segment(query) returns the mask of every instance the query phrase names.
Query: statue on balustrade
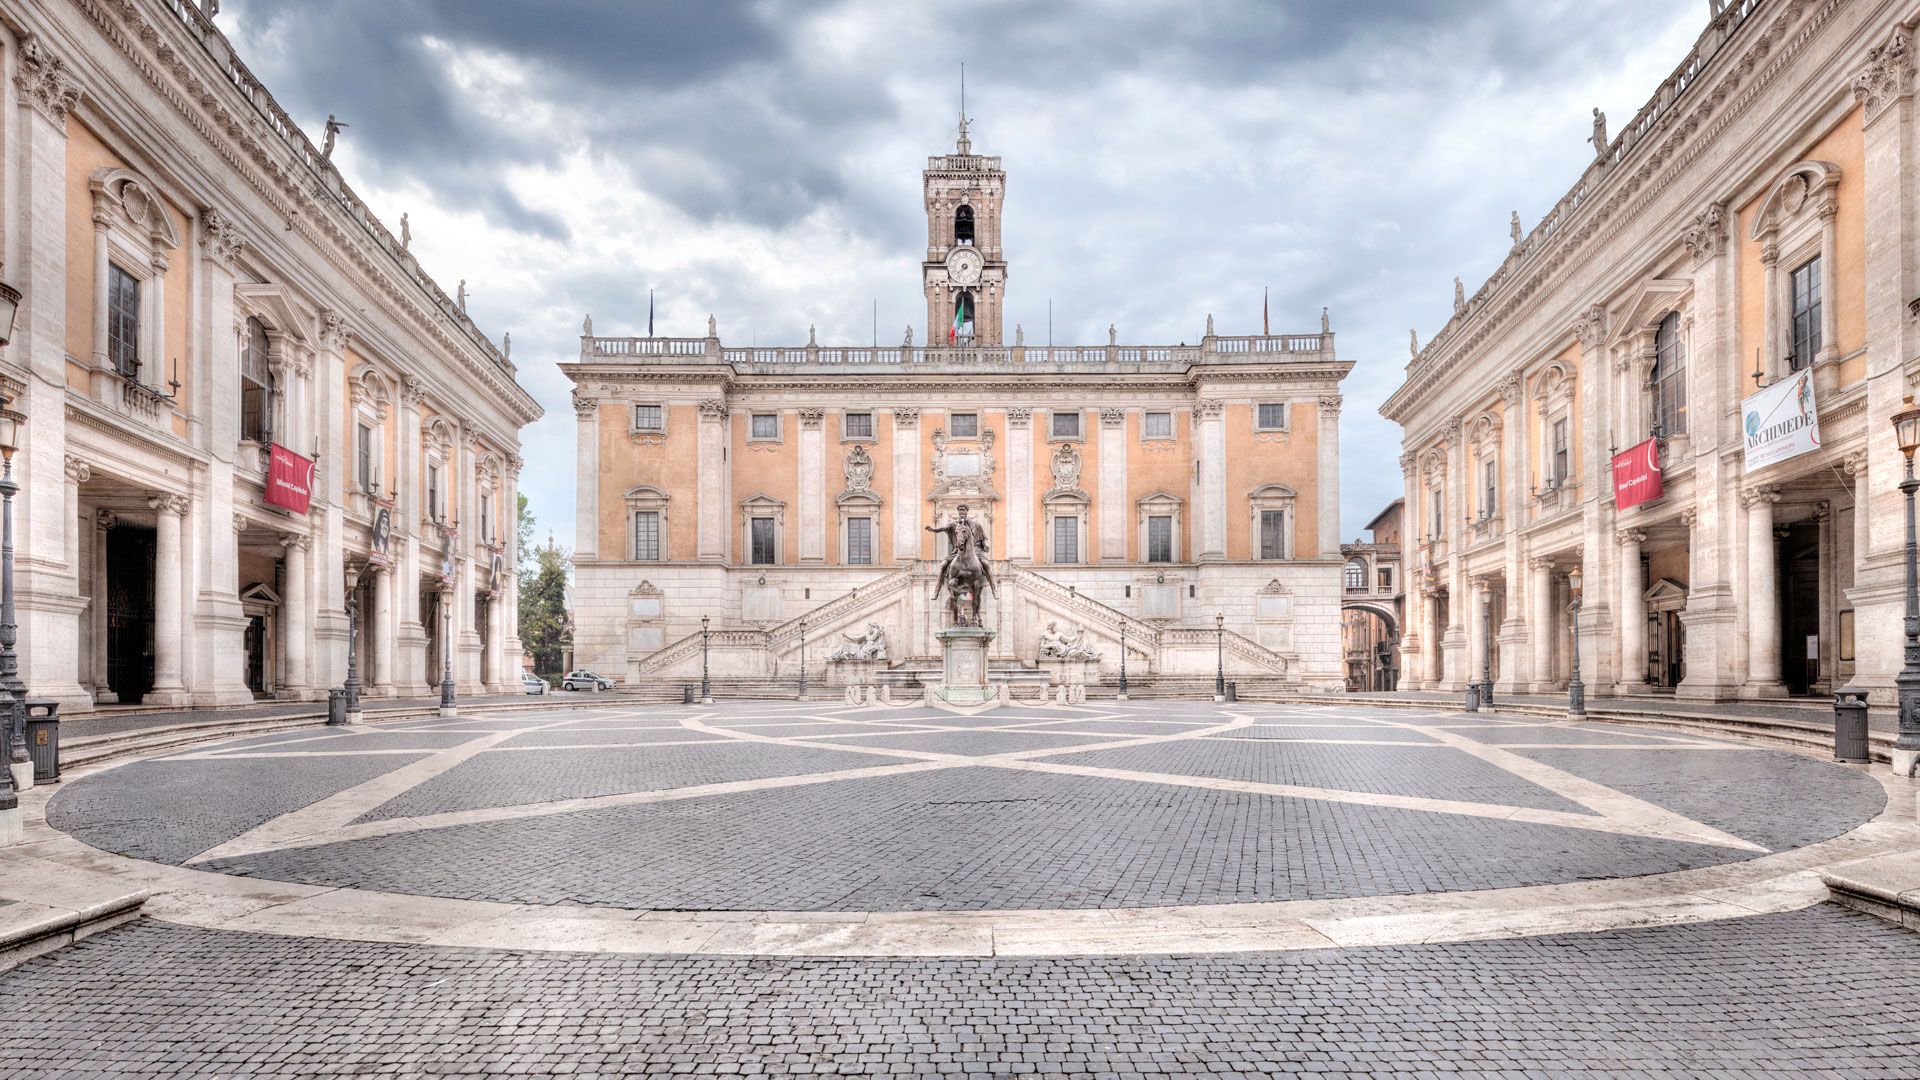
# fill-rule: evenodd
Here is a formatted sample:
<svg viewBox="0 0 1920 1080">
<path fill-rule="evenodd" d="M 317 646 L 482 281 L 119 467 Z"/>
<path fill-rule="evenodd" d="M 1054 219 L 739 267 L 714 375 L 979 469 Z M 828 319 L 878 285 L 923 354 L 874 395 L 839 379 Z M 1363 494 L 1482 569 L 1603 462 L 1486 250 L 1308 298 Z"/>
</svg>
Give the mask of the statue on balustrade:
<svg viewBox="0 0 1920 1080">
<path fill-rule="evenodd" d="M 1076 624 L 1071 633 L 1059 633 L 1057 621 L 1050 621 L 1046 630 L 1039 637 L 1039 647 L 1038 658 L 1042 660 L 1052 659 L 1073 661 L 1098 662 L 1102 655 L 1092 648 L 1085 628 Z"/>
<path fill-rule="evenodd" d="M 869 622 L 866 633 L 858 635 L 842 633 L 843 643 L 835 648 L 827 657 L 827 662 L 866 661 L 888 661 L 885 629 L 875 622 Z"/>
</svg>

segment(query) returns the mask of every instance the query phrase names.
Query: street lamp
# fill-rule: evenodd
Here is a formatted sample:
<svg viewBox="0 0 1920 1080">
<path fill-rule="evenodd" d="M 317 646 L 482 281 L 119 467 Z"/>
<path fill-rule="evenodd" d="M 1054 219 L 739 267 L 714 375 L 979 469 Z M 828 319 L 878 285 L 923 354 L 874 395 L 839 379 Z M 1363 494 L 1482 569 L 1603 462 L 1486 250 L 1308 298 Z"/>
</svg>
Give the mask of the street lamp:
<svg viewBox="0 0 1920 1080">
<path fill-rule="evenodd" d="M 25 416 L 11 409 L 13 398 L 0 395 L 0 457 L 4 457 L 4 470 L 0 472 L 0 499 L 4 502 L 3 523 L 0 527 L 0 687 L 8 696 L 5 736 L 7 761 L 10 773 L 25 765 L 26 779 L 18 786 L 30 786 L 31 768 L 24 735 L 25 704 L 27 688 L 18 675 L 18 662 L 14 646 L 18 638 L 14 600 L 14 551 L 12 521 L 12 500 L 21 487 L 11 476 L 12 459 L 20 444 L 20 430 L 25 421 Z M 4 320 L 10 334 L 12 318 L 10 310 Z M 17 304 L 18 295 L 15 291 L 13 301 Z"/>
<path fill-rule="evenodd" d="M 1223 660 L 1224 654 L 1223 649 L 1224 613 L 1216 613 L 1216 648 L 1217 656 L 1215 701 L 1222 703 L 1225 699 L 1224 665 Z"/>
<path fill-rule="evenodd" d="M 1483 580 L 1481 584 L 1481 598 L 1483 610 L 1483 672 L 1481 696 L 1481 703 L 1489 708 L 1493 705 L 1493 694 L 1491 672 L 1491 634 L 1492 618 L 1490 581 Z"/>
<path fill-rule="evenodd" d="M 1569 571 L 1568 580 L 1571 593 L 1570 607 L 1572 640 L 1572 673 L 1568 688 L 1569 700 L 1568 719 L 1586 719 L 1585 689 L 1580 674 L 1580 656 L 1578 630 L 1578 620 L 1582 602 L 1582 573 L 1578 566 Z"/>
<path fill-rule="evenodd" d="M 808 700 L 807 673 L 805 651 L 805 638 L 806 620 L 802 616 L 799 621 L 800 679 L 798 700 L 803 701 Z"/>
<path fill-rule="evenodd" d="M 358 720 L 361 711 L 359 695 L 360 686 L 357 677 L 357 590 L 359 571 L 349 559 L 345 569 L 345 606 L 349 629 L 346 678 L 343 686 L 345 697 L 345 711 L 347 722 L 352 723 Z"/>
<path fill-rule="evenodd" d="M 711 688 L 709 675 L 708 654 L 710 623 L 710 616 L 702 615 L 702 636 L 701 649 L 702 661 L 701 704 L 712 704 Z"/>
<path fill-rule="evenodd" d="M 1899 487 L 1905 497 L 1905 609 L 1904 628 L 1906 639 L 1903 668 L 1896 678 L 1899 730 L 1892 755 L 1894 770 L 1899 775 L 1912 775 L 1920 758 L 1920 575 L 1916 569 L 1915 493 L 1920 490 L 1920 482 L 1914 475 L 1914 453 L 1920 446 L 1920 407 L 1916 407 L 1913 395 L 1904 398 L 1905 408 L 1892 417 L 1898 444 L 1905 458 L 1905 477 Z"/>
<path fill-rule="evenodd" d="M 456 572 L 453 554 L 454 530 L 443 527 L 443 583 L 440 591 L 441 603 L 441 639 L 443 655 L 443 678 L 441 684 L 441 697 L 438 715 L 442 717 L 457 716 L 457 704 L 454 679 L 451 668 L 454 601 L 453 584 L 449 572 Z"/>
<path fill-rule="evenodd" d="M 22 295 L 18 290 L 4 282 L 0 282 L 0 348 L 10 343 L 18 308 Z"/>
<path fill-rule="evenodd" d="M 1120 677 L 1117 700 L 1128 700 L 1129 696 L 1127 676 L 1127 655 L 1126 640 L 1127 624 L 1123 621 L 1120 627 Z"/>
</svg>

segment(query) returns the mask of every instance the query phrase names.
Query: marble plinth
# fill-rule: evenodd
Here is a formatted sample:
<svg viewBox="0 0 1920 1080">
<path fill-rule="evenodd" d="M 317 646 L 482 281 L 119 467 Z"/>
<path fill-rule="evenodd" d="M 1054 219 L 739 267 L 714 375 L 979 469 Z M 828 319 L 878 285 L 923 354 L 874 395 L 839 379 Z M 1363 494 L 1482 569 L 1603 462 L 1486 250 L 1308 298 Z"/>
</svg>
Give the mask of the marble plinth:
<svg viewBox="0 0 1920 1080">
<path fill-rule="evenodd" d="M 943 653 L 942 681 L 934 689 L 934 696 L 937 701 L 960 706 L 977 706 L 985 704 L 994 697 L 987 684 L 987 649 L 996 634 L 981 627 L 955 627 L 936 632 L 934 636 L 941 642 Z"/>
</svg>

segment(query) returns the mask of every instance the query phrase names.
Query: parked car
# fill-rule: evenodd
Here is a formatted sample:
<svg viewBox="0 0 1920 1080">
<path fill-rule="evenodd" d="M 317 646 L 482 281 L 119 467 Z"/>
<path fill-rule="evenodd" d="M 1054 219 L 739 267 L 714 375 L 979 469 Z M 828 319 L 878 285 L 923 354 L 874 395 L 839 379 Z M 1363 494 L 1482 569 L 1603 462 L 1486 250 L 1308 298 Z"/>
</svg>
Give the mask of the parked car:
<svg viewBox="0 0 1920 1080">
<path fill-rule="evenodd" d="M 524 690 L 527 695 L 544 695 L 549 692 L 550 684 L 543 678 L 536 675 L 523 673 L 522 679 Z"/>
<path fill-rule="evenodd" d="M 585 669 L 576 669 L 563 677 L 561 685 L 562 689 L 569 691 L 583 690 L 594 691 L 609 691 L 615 688 L 615 680 L 602 676 Z"/>
</svg>

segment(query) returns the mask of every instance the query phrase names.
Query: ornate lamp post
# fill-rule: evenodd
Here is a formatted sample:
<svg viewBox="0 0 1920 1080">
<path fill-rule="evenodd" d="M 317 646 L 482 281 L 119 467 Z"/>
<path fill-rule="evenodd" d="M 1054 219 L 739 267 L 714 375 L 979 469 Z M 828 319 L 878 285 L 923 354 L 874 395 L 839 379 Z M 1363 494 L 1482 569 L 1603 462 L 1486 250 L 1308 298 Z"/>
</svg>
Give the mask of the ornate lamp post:
<svg viewBox="0 0 1920 1080">
<path fill-rule="evenodd" d="M 451 667 L 454 605 L 453 583 L 450 574 L 454 569 L 453 546 L 455 531 L 443 528 L 443 583 L 441 591 L 441 641 L 443 649 L 443 674 L 439 715 L 445 717 L 457 716 L 457 704 L 454 679 Z"/>
<path fill-rule="evenodd" d="M 10 343 L 18 308 L 22 295 L 18 290 L 4 282 L 0 282 L 0 348 Z"/>
<path fill-rule="evenodd" d="M 808 700 L 807 673 L 805 651 L 805 637 L 806 621 L 803 616 L 799 621 L 800 677 L 798 700 L 803 701 Z"/>
<path fill-rule="evenodd" d="M 1490 582 L 1483 579 L 1480 590 L 1483 613 L 1483 665 L 1481 697 L 1481 703 L 1490 708 L 1493 704 L 1493 694 L 1491 672 L 1491 635 L 1492 619 Z"/>
<path fill-rule="evenodd" d="M 1568 579 L 1572 597 L 1570 606 L 1572 641 L 1572 673 L 1568 688 L 1569 700 L 1568 719 L 1586 719 L 1585 689 L 1580 674 L 1580 659 L 1578 621 L 1582 603 L 1582 572 L 1577 566 L 1569 571 Z"/>
<path fill-rule="evenodd" d="M 708 653 L 710 626 L 710 616 L 702 615 L 702 661 L 701 704 L 712 704 L 708 662 Z"/>
<path fill-rule="evenodd" d="M 1224 660 L 1223 641 L 1224 617 L 1223 613 L 1216 613 L 1216 679 L 1215 702 L 1225 701 Z"/>
<path fill-rule="evenodd" d="M 25 704 L 27 688 L 18 675 L 18 663 L 15 648 L 17 637 L 13 582 L 14 554 L 12 519 L 12 499 L 21 487 L 11 476 L 12 459 L 20 444 L 20 430 L 25 421 L 25 416 L 11 409 L 13 398 L 0 396 L 0 457 L 4 457 L 4 470 L 0 472 L 0 499 L 4 503 L 3 522 L 0 526 L 0 689 L 7 694 L 5 740 L 8 771 L 24 773 L 17 787 L 31 786 L 32 772 L 24 735 Z M 5 318 L 10 334 L 11 312 Z"/>
<path fill-rule="evenodd" d="M 345 569 L 345 606 L 349 630 L 346 677 L 343 686 L 346 704 L 345 711 L 347 723 L 358 721 L 361 711 L 359 695 L 360 687 L 357 677 L 357 590 L 359 571 L 349 559 Z"/>
<path fill-rule="evenodd" d="M 1905 458 L 1905 476 L 1899 488 L 1905 497 L 1905 604 L 1904 629 L 1906 640 L 1902 670 L 1896 678 L 1899 730 L 1892 756 L 1894 771 L 1900 775 L 1912 775 L 1920 761 L 1920 574 L 1916 568 L 1915 494 L 1920 491 L 1920 481 L 1914 474 L 1914 453 L 1920 446 L 1920 407 L 1916 407 L 1912 394 L 1904 400 L 1905 408 L 1892 417 L 1898 444 Z"/>
<path fill-rule="evenodd" d="M 1117 700 L 1129 700 L 1129 694 L 1127 676 L 1127 653 L 1126 640 L 1127 626 L 1123 620 L 1120 629 L 1120 677 Z"/>
</svg>

